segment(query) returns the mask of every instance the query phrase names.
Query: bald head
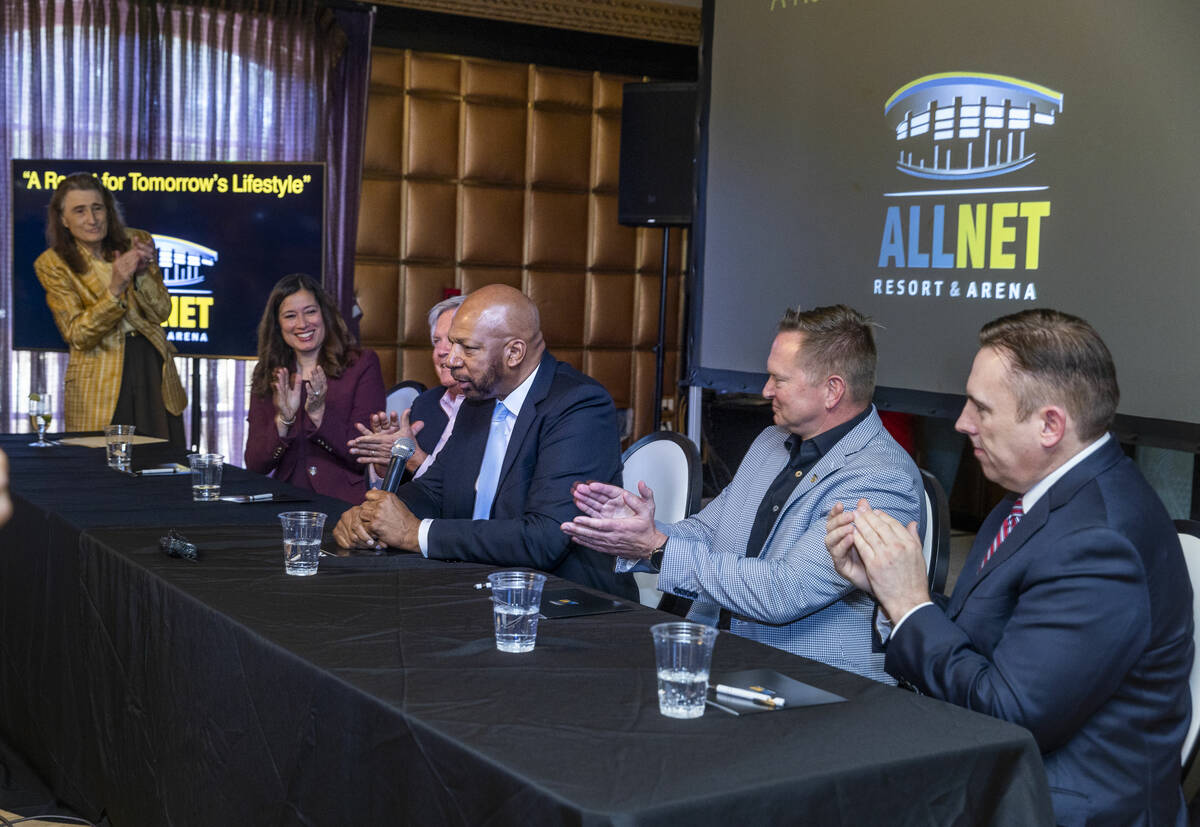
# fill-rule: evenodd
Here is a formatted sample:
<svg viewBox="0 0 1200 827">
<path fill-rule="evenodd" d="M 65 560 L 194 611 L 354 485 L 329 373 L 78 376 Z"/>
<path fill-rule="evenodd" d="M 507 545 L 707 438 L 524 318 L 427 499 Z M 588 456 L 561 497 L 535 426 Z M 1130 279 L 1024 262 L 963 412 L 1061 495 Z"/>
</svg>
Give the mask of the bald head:
<svg viewBox="0 0 1200 827">
<path fill-rule="evenodd" d="M 459 310 L 459 317 L 470 317 L 472 325 L 481 324 L 496 332 L 530 341 L 540 336 L 540 321 L 537 309 L 533 302 L 519 290 L 503 284 L 494 284 L 482 287 L 469 294 Z"/>
<path fill-rule="evenodd" d="M 468 399 L 504 397 L 524 381 L 536 368 L 545 349 L 537 308 L 529 298 L 514 288 L 499 284 L 485 286 L 469 294 L 455 315 L 450 330 L 451 353 L 446 363 Z"/>
</svg>

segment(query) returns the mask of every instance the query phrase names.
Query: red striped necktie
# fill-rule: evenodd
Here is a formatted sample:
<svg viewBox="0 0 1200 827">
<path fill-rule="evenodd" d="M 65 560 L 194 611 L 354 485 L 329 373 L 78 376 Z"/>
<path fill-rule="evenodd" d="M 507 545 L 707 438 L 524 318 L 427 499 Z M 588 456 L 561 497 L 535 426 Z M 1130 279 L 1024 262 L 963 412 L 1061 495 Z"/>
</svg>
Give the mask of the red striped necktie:
<svg viewBox="0 0 1200 827">
<path fill-rule="evenodd" d="M 1010 512 L 1001 525 L 996 536 L 990 545 L 980 566 L 981 571 L 1001 544 L 1013 530 L 1023 515 L 1022 498 L 1018 498 L 1014 503 Z"/>
</svg>

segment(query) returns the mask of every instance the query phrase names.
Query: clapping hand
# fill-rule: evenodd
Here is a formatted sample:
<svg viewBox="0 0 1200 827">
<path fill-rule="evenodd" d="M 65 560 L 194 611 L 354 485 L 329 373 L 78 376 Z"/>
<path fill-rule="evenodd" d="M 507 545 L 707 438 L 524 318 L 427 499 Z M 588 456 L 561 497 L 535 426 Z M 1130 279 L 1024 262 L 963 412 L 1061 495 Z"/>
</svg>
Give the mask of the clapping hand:
<svg viewBox="0 0 1200 827">
<path fill-rule="evenodd" d="M 648 558 L 652 552 L 666 543 L 666 536 L 657 530 L 654 523 L 655 506 L 652 489 L 643 482 L 639 482 L 639 496 L 606 482 L 574 483 L 572 490 L 574 502 L 583 515 L 561 525 L 561 529 L 576 542 L 600 552 L 629 559 Z"/>
<path fill-rule="evenodd" d="M 424 423 L 419 421 L 410 423 L 411 408 L 398 417 L 394 411 L 390 414 L 382 411 L 372 415 L 369 428 L 361 423 L 355 425 L 361 435 L 348 441 L 349 452 L 357 457 L 359 464 L 373 463 L 377 475 L 383 476 L 386 472 L 392 446 L 396 439 L 405 436 L 415 439 L 424 427 Z M 425 461 L 427 454 L 418 447 L 405 466 L 411 471 L 415 471 Z"/>
<path fill-rule="evenodd" d="M 276 422 L 280 436 L 285 436 L 288 428 L 294 423 L 300 406 L 300 374 L 289 374 L 288 368 L 280 367 L 274 370 L 274 378 L 271 384 L 273 392 L 273 402 L 276 412 Z"/>
<path fill-rule="evenodd" d="M 844 578 L 857 588 L 869 594 L 872 593 L 869 579 L 855 546 L 854 511 L 846 511 L 841 502 L 835 504 L 828 517 L 825 544 L 833 560 L 835 570 Z"/>
<path fill-rule="evenodd" d="M 926 569 L 916 522 L 910 522 L 907 527 L 883 511 L 874 509 L 863 498 L 852 512 L 846 512 L 839 503 L 835 506 L 828 521 L 826 543 L 839 573 L 857 587 L 874 595 L 888 617 L 895 623 L 914 607 L 930 600 Z"/>
<path fill-rule="evenodd" d="M 155 260 L 157 254 L 153 245 L 147 242 L 135 239 L 130 249 L 116 257 L 112 263 L 112 275 L 109 287 L 111 293 L 115 296 L 120 296 L 125 290 L 135 276 Z"/>
<path fill-rule="evenodd" d="M 306 393 L 305 408 L 310 416 L 323 410 L 325 403 L 328 381 L 324 372 L 320 365 L 316 365 L 306 383 Z"/>
<path fill-rule="evenodd" d="M 577 482 L 572 485 L 572 495 L 577 508 L 587 516 L 597 518 L 608 518 L 631 517 L 637 512 L 626 502 L 626 498 L 635 496 L 619 486 L 592 481 L 587 483 Z M 643 489 L 649 494 L 648 500 L 653 504 L 653 492 L 643 482 L 639 482 L 639 492 Z"/>
</svg>

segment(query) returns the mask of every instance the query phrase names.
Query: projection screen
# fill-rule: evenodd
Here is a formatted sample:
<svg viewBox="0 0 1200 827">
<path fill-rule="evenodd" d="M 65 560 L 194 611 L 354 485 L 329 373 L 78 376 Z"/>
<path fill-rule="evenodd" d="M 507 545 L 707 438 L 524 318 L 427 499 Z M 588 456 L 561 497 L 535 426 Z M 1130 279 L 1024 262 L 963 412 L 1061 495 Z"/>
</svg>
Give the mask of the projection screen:
<svg viewBox="0 0 1200 827">
<path fill-rule="evenodd" d="M 1080 0 L 995 2 L 923 0 L 707 0 L 701 115 L 701 146 L 689 382 L 725 390 L 758 390 L 775 324 L 785 307 L 847 303 L 878 320 L 880 392 L 921 413 L 962 392 L 981 323 L 1028 307 L 1053 307 L 1083 316 L 1094 324 L 1114 352 L 1122 389 L 1121 413 L 1147 427 L 1200 423 L 1200 382 L 1196 382 L 1200 182 L 1200 105 L 1200 5 L 1190 0 L 1162 0 L 1100 5 Z"/>
</svg>

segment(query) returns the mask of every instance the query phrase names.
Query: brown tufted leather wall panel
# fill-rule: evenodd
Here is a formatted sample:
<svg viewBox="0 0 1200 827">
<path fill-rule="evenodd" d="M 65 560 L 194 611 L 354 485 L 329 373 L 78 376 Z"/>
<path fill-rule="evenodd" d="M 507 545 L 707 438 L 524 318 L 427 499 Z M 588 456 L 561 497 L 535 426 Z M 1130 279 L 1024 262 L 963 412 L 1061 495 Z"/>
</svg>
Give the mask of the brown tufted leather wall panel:
<svg viewBox="0 0 1200 827">
<path fill-rule="evenodd" d="M 377 78 L 372 71 L 372 87 L 381 84 L 397 86 L 410 92 L 440 92 L 456 96 L 460 91 L 463 61 L 453 57 L 423 54 L 404 51 L 379 49 L 372 52 L 372 67 L 378 62 L 376 56 L 381 54 L 389 58 L 387 78 Z"/>
<path fill-rule="evenodd" d="M 583 194 L 535 191 L 530 193 L 526 225 L 527 239 L 525 263 L 529 267 L 568 267 L 582 269 L 586 264 L 588 248 L 587 240 L 588 224 L 588 195 Z"/>
<path fill-rule="evenodd" d="M 469 292 L 491 282 L 519 287 L 539 305 L 547 342 L 555 355 L 593 376 L 610 390 L 618 409 L 627 409 L 633 439 L 651 428 L 662 230 L 621 227 L 616 221 L 622 88 L 628 78 L 520 64 L 376 48 L 373 53 L 355 277 L 364 343 L 379 353 L 388 385 L 406 377 L 433 385 L 426 313 L 451 290 Z M 683 232 L 671 230 L 665 394 L 673 411 L 682 315 L 681 269 L 686 250 Z"/>
<path fill-rule="evenodd" d="M 457 189 L 454 184 L 438 181 L 409 180 L 404 188 L 403 211 L 401 221 L 404 243 L 401 255 L 406 260 L 448 261 L 453 259 L 456 247 Z"/>
<path fill-rule="evenodd" d="M 529 182 L 534 188 L 554 188 L 586 192 L 588 188 L 591 156 L 591 112 L 544 111 L 535 109 L 532 113 Z"/>
<path fill-rule="evenodd" d="M 586 307 L 595 310 L 586 313 L 586 325 L 584 331 L 584 346 L 591 348 L 613 348 L 623 350 L 632 346 L 633 332 L 630 322 L 633 318 L 635 275 L 631 273 L 590 273 L 587 279 Z"/>
<path fill-rule="evenodd" d="M 356 265 L 355 293 L 359 308 L 370 308 L 370 312 L 363 315 L 360 320 L 360 335 L 365 340 L 375 341 L 394 335 L 398 325 L 400 304 L 399 305 L 400 269 L 397 263 L 367 263 L 361 262 Z"/>
<path fill-rule="evenodd" d="M 588 266 L 596 270 L 616 270 L 631 272 L 635 269 L 638 233 L 635 228 L 623 226 L 617 223 L 618 199 L 615 194 L 598 194 L 591 196 L 589 226 L 589 247 Z"/>
<path fill-rule="evenodd" d="M 396 261 L 399 257 L 401 182 L 397 180 L 372 180 L 364 178 L 362 183 L 356 247 L 356 261 L 364 257 Z"/>
<path fill-rule="evenodd" d="M 504 63 L 470 60 L 464 62 L 465 78 L 462 92 L 468 97 L 484 98 L 515 103 L 524 108 L 528 95 L 529 68 L 526 64 Z"/>
<path fill-rule="evenodd" d="M 463 145 L 463 179 L 500 185 L 507 184 L 523 188 L 525 168 L 526 111 L 522 105 L 497 105 L 469 102 L 465 107 L 466 115 Z"/>
</svg>

